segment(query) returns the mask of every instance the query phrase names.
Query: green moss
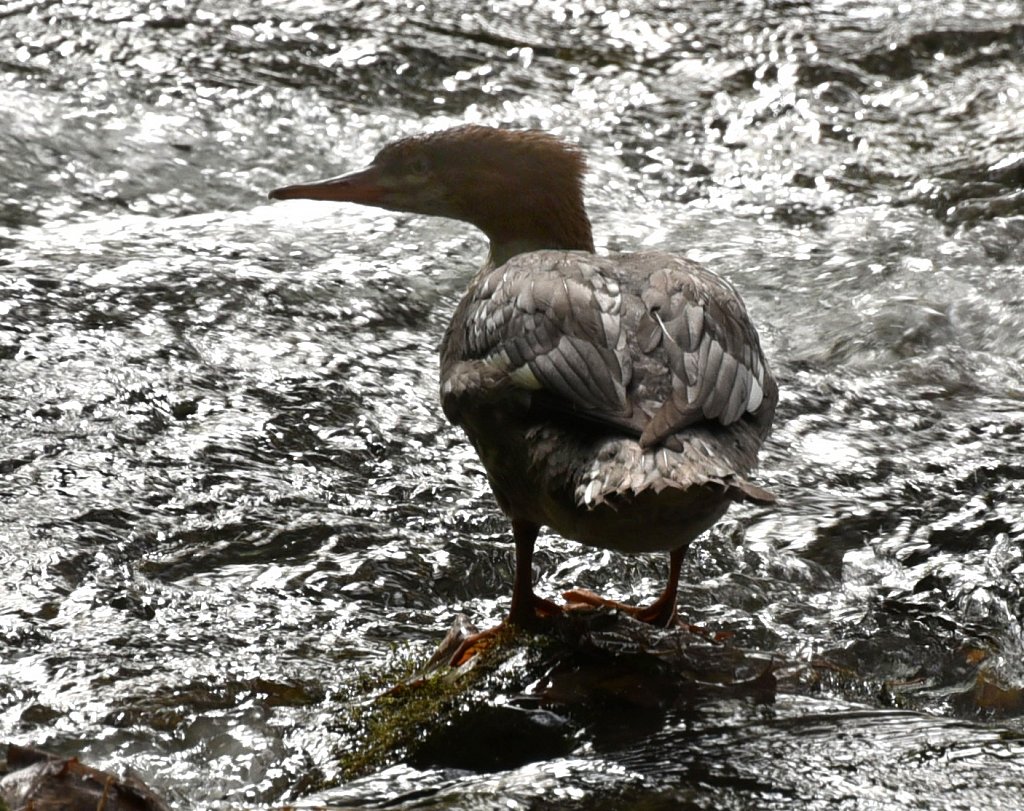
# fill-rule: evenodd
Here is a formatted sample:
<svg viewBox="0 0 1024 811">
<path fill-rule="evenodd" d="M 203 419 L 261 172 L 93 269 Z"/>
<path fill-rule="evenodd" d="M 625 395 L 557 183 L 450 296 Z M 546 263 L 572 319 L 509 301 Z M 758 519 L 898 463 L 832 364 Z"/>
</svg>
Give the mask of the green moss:
<svg viewBox="0 0 1024 811">
<path fill-rule="evenodd" d="M 469 668 L 452 669 L 446 663 L 430 666 L 428 655 L 396 650 L 386 663 L 372 675 L 364 673 L 358 690 L 359 694 L 373 696 L 365 702 L 352 706 L 347 722 L 351 729 L 351 745 L 341 759 L 343 778 L 349 780 L 406 759 L 432 732 L 447 724 L 471 707 L 493 695 L 493 681 L 500 668 L 517 649 L 509 643 L 515 635 L 511 633 L 497 637 L 494 646 L 482 653 Z"/>
</svg>

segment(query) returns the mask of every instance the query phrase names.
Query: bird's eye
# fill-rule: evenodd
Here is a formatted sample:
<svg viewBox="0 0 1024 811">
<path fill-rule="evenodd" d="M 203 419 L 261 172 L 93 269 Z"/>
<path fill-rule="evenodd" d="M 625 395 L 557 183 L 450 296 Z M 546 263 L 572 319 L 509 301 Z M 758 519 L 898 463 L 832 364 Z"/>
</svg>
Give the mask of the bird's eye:
<svg viewBox="0 0 1024 811">
<path fill-rule="evenodd" d="M 408 165 L 408 170 L 414 174 L 421 175 L 427 174 L 430 169 L 429 163 L 425 157 L 421 156 L 416 156 L 411 159 Z"/>
</svg>

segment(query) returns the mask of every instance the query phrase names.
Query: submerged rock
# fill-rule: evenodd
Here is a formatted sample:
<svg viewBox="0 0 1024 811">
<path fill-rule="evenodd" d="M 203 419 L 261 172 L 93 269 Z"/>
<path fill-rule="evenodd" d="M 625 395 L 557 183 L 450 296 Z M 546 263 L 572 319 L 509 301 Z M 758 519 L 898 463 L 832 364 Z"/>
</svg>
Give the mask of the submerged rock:
<svg viewBox="0 0 1024 811">
<path fill-rule="evenodd" d="M 112 774 L 82 764 L 75 758 L 66 758 L 33 748 L 9 744 L 7 750 L 6 773 L 0 780 L 0 809 L 14 811 L 169 811 L 169 807 L 135 776 L 126 776 L 123 780 Z"/>
</svg>

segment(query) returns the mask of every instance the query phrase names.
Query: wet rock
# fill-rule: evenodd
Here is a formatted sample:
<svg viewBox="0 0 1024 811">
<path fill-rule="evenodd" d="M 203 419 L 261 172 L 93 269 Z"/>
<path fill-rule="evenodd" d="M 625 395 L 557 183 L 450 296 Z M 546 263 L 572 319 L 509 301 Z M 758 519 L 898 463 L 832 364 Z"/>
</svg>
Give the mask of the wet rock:
<svg viewBox="0 0 1024 811">
<path fill-rule="evenodd" d="M 855 57 L 853 61 L 867 72 L 898 79 L 905 79 L 928 71 L 934 63 L 936 54 L 942 53 L 944 57 L 968 58 L 972 55 L 1003 48 L 1014 50 L 1019 48 L 1021 38 L 1024 34 L 1024 26 L 1019 24 L 995 25 L 984 19 L 973 20 L 961 19 L 954 23 L 946 24 L 908 34 L 902 41 L 886 41 L 862 55 Z"/>
<path fill-rule="evenodd" d="M 128 776 L 121 779 L 112 774 L 82 764 L 75 758 L 65 758 L 32 748 L 9 744 L 7 750 L 6 773 L 0 780 L 0 809 L 15 811 L 128 811 L 169 811 L 169 807 L 135 776 Z"/>
<path fill-rule="evenodd" d="M 961 159 L 934 168 L 934 179 L 922 181 L 915 186 L 914 192 L 916 200 L 932 210 L 947 223 L 953 225 L 997 218 L 1019 216 L 1024 210 L 1024 153 L 1010 153 L 991 160 Z"/>
<path fill-rule="evenodd" d="M 545 709 L 514 705 L 496 706 L 479 704 L 460 714 L 454 722 L 432 729 L 416 747 L 410 758 L 410 764 L 418 768 L 451 768 L 479 772 L 497 771 L 515 768 L 533 762 L 567 756 L 575 747 L 574 734 L 576 730 L 568 718 Z"/>
<path fill-rule="evenodd" d="M 403 760 L 419 768 L 451 768 L 479 772 L 513 769 L 531 762 L 565 756 L 588 742 L 598 747 L 635 740 L 660 729 L 667 716 L 707 701 L 731 698 L 761 703 L 773 702 L 776 688 L 775 663 L 769 654 L 745 651 L 692 627 L 654 628 L 610 609 L 570 611 L 554 619 L 545 634 L 533 636 L 508 629 L 489 639 L 490 644 L 458 669 L 447 664 L 463 639 L 476 630 L 461 616 L 431 659 L 396 686 L 384 691 L 354 719 L 360 729 L 345 763 L 349 778 Z"/>
<path fill-rule="evenodd" d="M 962 201 L 947 211 L 946 219 L 950 224 L 955 224 L 983 219 L 992 219 L 998 217 L 1006 217 L 1024 214 L 1024 190 L 982 199 L 968 199 Z"/>
<path fill-rule="evenodd" d="M 953 697 L 953 704 L 959 712 L 965 715 L 970 714 L 985 718 L 1018 718 L 1024 711 L 1024 686 L 1007 682 L 998 674 L 981 670 L 968 689 Z"/>
</svg>

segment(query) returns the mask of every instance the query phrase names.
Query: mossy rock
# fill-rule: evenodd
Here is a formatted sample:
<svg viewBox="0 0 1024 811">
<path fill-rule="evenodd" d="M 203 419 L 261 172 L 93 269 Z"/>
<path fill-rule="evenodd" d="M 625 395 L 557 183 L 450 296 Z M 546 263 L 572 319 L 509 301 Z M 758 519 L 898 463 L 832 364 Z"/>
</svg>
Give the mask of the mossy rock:
<svg viewBox="0 0 1024 811">
<path fill-rule="evenodd" d="M 343 776 L 349 780 L 403 761 L 417 768 L 454 768 L 480 772 L 515 768 L 530 762 L 568 755 L 587 738 L 598 739 L 610 730 L 631 729 L 639 735 L 662 724 L 666 713 L 721 695 L 746 697 L 762 702 L 774 699 L 775 683 L 771 656 L 731 648 L 685 628 L 656 629 L 609 610 L 570 613 L 556 620 L 546 634 L 533 635 L 506 630 L 492 639 L 492 644 L 463 667 L 451 668 L 446 661 L 467 629 L 458 623 L 439 650 L 429 660 L 398 657 L 382 671 L 372 699 L 354 709 L 348 721 L 353 726 L 352 746 L 342 759 Z"/>
</svg>

